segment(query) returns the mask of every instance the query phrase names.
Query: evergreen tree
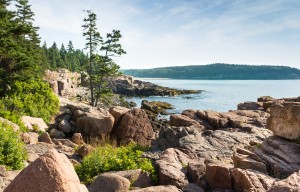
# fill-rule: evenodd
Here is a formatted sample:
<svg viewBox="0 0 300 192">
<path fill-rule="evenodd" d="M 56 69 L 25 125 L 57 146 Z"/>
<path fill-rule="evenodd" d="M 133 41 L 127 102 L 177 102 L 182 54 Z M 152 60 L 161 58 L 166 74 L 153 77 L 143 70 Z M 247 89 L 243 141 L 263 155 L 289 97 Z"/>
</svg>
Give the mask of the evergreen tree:
<svg viewBox="0 0 300 192">
<path fill-rule="evenodd" d="M 67 55 L 67 51 L 64 46 L 64 44 L 62 44 L 60 50 L 60 56 L 62 61 L 61 68 L 65 68 L 69 69 L 69 67 L 70 66 L 66 65 Z"/>
<path fill-rule="evenodd" d="M 15 81 L 22 81 L 26 82 L 32 79 L 39 78 L 41 74 L 40 65 L 41 58 L 40 57 L 40 50 L 38 44 L 38 34 L 33 35 L 32 32 L 35 31 L 32 25 L 24 25 L 24 22 L 29 22 L 33 20 L 32 16 L 30 17 L 23 18 L 23 23 L 19 14 L 19 16 L 14 12 L 7 9 L 8 5 L 13 1 L 10 0 L 1 0 L 0 3 L 0 70 L 0 97 L 3 97 L 7 95 L 10 88 Z"/>
<path fill-rule="evenodd" d="M 32 43 L 34 43 L 39 46 L 40 40 L 37 31 L 39 28 L 33 26 L 34 17 L 34 13 L 31 10 L 31 5 L 28 4 L 28 0 L 17 0 L 17 4 L 16 5 L 17 9 L 16 16 L 17 14 L 17 18 L 25 31 L 24 37 L 31 40 Z"/>
<path fill-rule="evenodd" d="M 74 47 L 72 41 L 69 41 L 67 48 L 68 53 L 73 53 L 74 51 Z"/>
<path fill-rule="evenodd" d="M 55 69 L 63 67 L 62 66 L 62 61 L 59 50 L 57 47 L 57 45 L 55 41 L 52 46 L 48 49 L 48 56 L 50 60 L 50 63 L 51 69 Z"/>
<path fill-rule="evenodd" d="M 95 53 L 97 49 L 97 48 L 102 41 L 102 39 L 99 32 L 97 30 L 96 21 L 97 23 L 97 18 L 96 14 L 91 11 L 92 10 L 87 10 L 87 18 L 84 18 L 84 25 L 82 25 L 83 29 L 83 36 L 86 37 L 86 49 L 88 49 L 89 53 L 89 67 L 87 71 L 89 75 L 91 96 L 91 105 L 94 105 L 94 93 L 93 74 L 94 76 L 93 70 L 93 66 L 95 59 Z"/>
<path fill-rule="evenodd" d="M 41 49 L 42 54 L 41 57 L 41 66 L 43 70 L 49 69 L 51 68 L 50 64 L 50 60 L 48 56 L 48 51 L 47 44 L 48 43 L 44 42 Z"/>
<path fill-rule="evenodd" d="M 119 30 L 113 30 L 112 33 L 108 33 L 106 41 L 103 42 L 101 47 L 100 50 L 104 52 L 104 56 L 99 56 L 97 60 L 97 64 L 95 66 L 95 74 L 96 74 L 94 78 L 95 84 L 95 97 L 96 99 L 95 104 L 96 106 L 99 100 L 102 95 L 109 94 L 111 91 L 111 89 L 107 87 L 108 83 L 108 81 L 107 83 L 109 77 L 118 76 L 119 74 L 119 65 L 118 65 L 113 61 L 112 57 L 121 56 L 122 54 L 126 54 L 126 53 L 123 49 L 121 44 L 119 43 L 120 39 L 122 36 Z"/>
</svg>

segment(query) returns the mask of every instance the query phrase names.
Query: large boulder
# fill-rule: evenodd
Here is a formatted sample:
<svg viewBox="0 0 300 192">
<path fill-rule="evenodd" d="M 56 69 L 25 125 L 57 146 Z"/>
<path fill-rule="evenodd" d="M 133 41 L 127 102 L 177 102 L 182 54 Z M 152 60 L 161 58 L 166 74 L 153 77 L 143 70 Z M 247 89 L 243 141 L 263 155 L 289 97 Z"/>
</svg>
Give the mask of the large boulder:
<svg viewBox="0 0 300 192">
<path fill-rule="evenodd" d="M 189 184 L 187 176 L 187 167 L 189 163 L 195 162 L 197 161 L 186 154 L 177 149 L 172 148 L 168 148 L 170 149 L 165 150 L 158 160 L 156 162 L 156 166 L 158 167 L 158 171 L 159 181 L 161 185 L 175 185 L 176 187 L 181 188 L 181 189 L 185 187 Z"/>
<path fill-rule="evenodd" d="M 87 116 L 79 117 L 76 122 L 76 131 L 74 132 L 80 133 L 85 137 L 97 137 L 101 136 L 105 134 L 109 134 L 110 133 L 112 129 L 114 124 L 114 120 L 113 116 L 108 113 L 103 113 L 99 111 L 100 112 L 95 112 L 94 114 L 90 113 L 87 113 Z"/>
<path fill-rule="evenodd" d="M 232 189 L 231 176 L 230 171 L 231 167 L 227 165 L 221 165 L 210 163 L 206 165 L 206 180 L 210 187 L 216 189 L 220 188 L 221 189 Z"/>
<path fill-rule="evenodd" d="M 143 110 L 135 108 L 125 113 L 122 118 L 120 123 L 116 128 L 114 134 L 114 135 L 117 139 L 119 143 L 126 144 L 126 143 L 135 142 L 140 145 L 143 146 L 148 146 L 150 145 L 154 135 L 152 127 L 147 115 Z"/>
<path fill-rule="evenodd" d="M 237 110 L 264 110 L 263 105 L 261 102 L 246 102 L 238 104 L 237 108 L 239 109 Z"/>
<path fill-rule="evenodd" d="M 93 183 L 88 187 L 89 192 L 127 192 L 130 186 L 130 181 L 124 177 L 121 176 L 116 174 L 110 173 L 105 173 L 107 174 L 103 174 L 97 177 Z"/>
<path fill-rule="evenodd" d="M 42 118 L 38 118 L 27 116 L 22 116 L 22 121 L 25 125 L 30 131 L 47 131 L 45 130 L 49 128 L 48 127 L 47 125 Z M 36 129 L 38 130 L 35 130 Z"/>
<path fill-rule="evenodd" d="M 74 192 L 88 192 L 87 188 L 81 184 L 77 175 L 72 165 L 65 155 L 59 153 L 55 150 L 50 150 L 47 154 L 43 155 L 23 170 L 10 184 L 4 191 L 7 192 L 51 192 L 55 191 Z"/>
<path fill-rule="evenodd" d="M 200 123 L 193 119 L 187 116 L 183 115 L 172 114 L 170 117 L 170 125 L 173 126 L 179 127 L 182 126 L 196 126 L 200 128 L 204 128 L 203 127 Z"/>
<path fill-rule="evenodd" d="M 274 132 L 275 135 L 283 137 L 289 139 L 299 139 L 300 137 L 300 102 L 298 103 L 287 103 L 283 105 L 274 105 L 270 107 L 270 116 L 267 121 L 267 128 Z"/>
<path fill-rule="evenodd" d="M 257 171 L 249 170 L 244 170 L 237 168 L 233 168 L 235 169 L 231 169 L 232 181 L 233 186 L 234 190 L 239 191 L 265 191 L 269 189 L 272 185 L 275 180 L 275 179 L 269 176 L 264 174 Z"/>
<path fill-rule="evenodd" d="M 261 163 L 262 162 L 266 164 L 268 168 L 269 174 L 270 174 L 275 177 L 282 178 L 284 178 L 299 170 L 300 170 L 300 146 L 299 144 L 279 137 L 274 136 L 266 139 L 262 144 L 257 146 L 257 147 L 254 151 L 254 153 L 262 159 Z"/>
<path fill-rule="evenodd" d="M 109 110 L 109 113 L 114 117 L 116 122 L 118 122 L 123 114 L 124 114 L 129 111 L 131 110 L 125 107 L 119 106 L 113 106 L 115 107 L 111 107 Z"/>
<path fill-rule="evenodd" d="M 70 123 L 66 119 L 62 119 L 58 125 L 58 128 L 65 133 L 70 133 L 72 131 L 72 127 Z"/>
<path fill-rule="evenodd" d="M 274 182 L 272 186 L 268 191 L 269 192 L 298 192 L 300 189 L 300 171 L 298 171 L 291 175 L 287 178 L 286 179 Z"/>
<path fill-rule="evenodd" d="M 115 127 L 120 123 L 121 117 L 127 112 L 131 110 L 129 109 L 124 107 L 118 106 L 113 106 L 115 107 L 111 107 L 109 110 L 109 112 L 114 118 L 115 119 L 114 126 Z"/>
</svg>

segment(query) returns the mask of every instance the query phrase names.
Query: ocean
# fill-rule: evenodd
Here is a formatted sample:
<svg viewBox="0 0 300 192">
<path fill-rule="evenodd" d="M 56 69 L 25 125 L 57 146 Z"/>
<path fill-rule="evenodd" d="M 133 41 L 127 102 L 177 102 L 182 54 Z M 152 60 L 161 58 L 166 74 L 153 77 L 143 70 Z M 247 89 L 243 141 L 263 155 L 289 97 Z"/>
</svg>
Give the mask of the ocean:
<svg viewBox="0 0 300 192">
<path fill-rule="evenodd" d="M 137 78 L 140 80 L 147 81 L 159 85 L 172 88 L 181 89 L 203 90 L 201 94 L 181 95 L 173 97 L 162 97 L 154 96 L 142 98 L 128 98 L 127 101 L 134 101 L 140 107 L 142 100 L 155 101 L 162 101 L 167 102 L 173 105 L 175 109 L 169 112 L 176 113 L 181 113 L 184 109 L 207 110 L 213 110 L 221 112 L 226 112 L 229 110 L 233 110 L 237 109 L 237 104 L 248 101 L 257 101 L 257 98 L 261 96 L 270 96 L 276 98 L 296 97 L 300 96 L 300 80 L 188 80 L 166 79 Z"/>
</svg>

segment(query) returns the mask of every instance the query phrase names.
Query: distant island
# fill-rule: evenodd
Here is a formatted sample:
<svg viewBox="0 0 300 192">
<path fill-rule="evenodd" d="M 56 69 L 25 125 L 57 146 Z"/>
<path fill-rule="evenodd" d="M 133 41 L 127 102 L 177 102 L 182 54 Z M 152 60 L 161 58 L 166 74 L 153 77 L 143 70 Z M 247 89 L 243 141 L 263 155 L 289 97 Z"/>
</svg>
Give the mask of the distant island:
<svg viewBox="0 0 300 192">
<path fill-rule="evenodd" d="M 130 75 L 135 77 L 148 78 L 161 78 L 184 79 L 194 79 L 217 80 L 272 80 L 295 79 L 300 79 L 300 71 L 299 69 L 286 66 L 257 65 L 227 64 L 217 63 L 218 64 L 199 65 L 179 66 L 169 67 L 165 67 L 149 69 L 134 69 L 122 70 L 123 74 Z"/>
</svg>

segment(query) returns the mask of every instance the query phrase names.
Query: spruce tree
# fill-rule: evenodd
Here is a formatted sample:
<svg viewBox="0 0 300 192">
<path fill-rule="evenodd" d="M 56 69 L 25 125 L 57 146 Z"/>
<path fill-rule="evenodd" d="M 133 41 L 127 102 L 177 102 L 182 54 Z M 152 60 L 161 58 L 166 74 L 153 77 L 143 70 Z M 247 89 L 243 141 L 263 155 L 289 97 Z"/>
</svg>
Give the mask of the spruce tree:
<svg viewBox="0 0 300 192">
<path fill-rule="evenodd" d="M 0 97 L 6 96 L 13 83 L 17 81 L 23 81 L 25 82 L 40 77 L 41 73 L 40 62 L 41 60 L 40 55 L 40 51 L 38 43 L 38 34 L 33 35 L 34 27 L 31 25 L 24 25 L 24 23 L 32 21 L 34 19 L 31 17 L 27 17 L 22 20 L 20 15 L 16 14 L 16 12 L 8 10 L 8 5 L 13 1 L 7 0 L 1 0 L 0 3 L 0 67 Z"/>
<path fill-rule="evenodd" d="M 108 78 L 116 76 L 120 75 L 119 74 L 119 65 L 118 65 L 113 61 L 113 57 L 120 56 L 126 53 L 119 42 L 122 37 L 122 36 L 119 30 L 113 30 L 112 33 L 108 33 L 107 36 L 106 41 L 103 42 L 101 47 L 100 50 L 105 54 L 97 58 L 97 63 L 95 66 L 95 74 L 96 74 L 94 78 L 95 84 L 95 95 L 96 100 L 95 104 L 96 106 L 99 100 L 102 95 L 108 94 L 112 91 L 111 90 L 108 86 Z"/>
<path fill-rule="evenodd" d="M 88 10 L 86 11 L 87 15 L 87 18 L 84 18 L 84 25 L 82 25 L 83 29 L 83 35 L 86 39 L 86 49 L 88 49 L 89 53 L 89 66 L 87 71 L 89 75 L 90 84 L 91 98 L 91 105 L 94 105 L 94 85 L 93 81 L 94 77 L 93 67 L 95 59 L 95 55 L 97 48 L 102 41 L 102 39 L 99 32 L 97 30 L 96 21 L 97 23 L 97 18 L 96 14 L 91 11 L 92 10 Z"/>
</svg>

